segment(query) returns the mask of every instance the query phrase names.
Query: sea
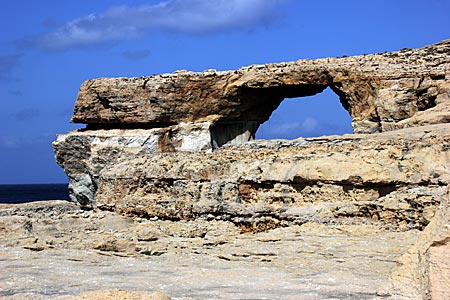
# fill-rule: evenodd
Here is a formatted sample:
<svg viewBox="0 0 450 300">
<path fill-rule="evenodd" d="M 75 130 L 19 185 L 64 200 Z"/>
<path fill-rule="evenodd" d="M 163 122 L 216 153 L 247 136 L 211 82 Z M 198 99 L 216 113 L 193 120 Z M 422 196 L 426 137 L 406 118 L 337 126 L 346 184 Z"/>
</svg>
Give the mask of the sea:
<svg viewBox="0 0 450 300">
<path fill-rule="evenodd" d="M 54 200 L 69 200 L 68 184 L 0 184 L 0 203 L 14 204 L 21 203 L 31 202 L 35 201 Z"/>
</svg>

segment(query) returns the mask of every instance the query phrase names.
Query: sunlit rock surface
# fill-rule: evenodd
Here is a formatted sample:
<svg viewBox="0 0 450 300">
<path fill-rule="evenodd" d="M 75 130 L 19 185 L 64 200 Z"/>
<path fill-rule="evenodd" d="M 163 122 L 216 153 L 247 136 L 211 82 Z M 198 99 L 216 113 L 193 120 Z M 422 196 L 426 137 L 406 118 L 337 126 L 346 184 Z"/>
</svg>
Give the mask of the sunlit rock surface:
<svg viewBox="0 0 450 300">
<path fill-rule="evenodd" d="M 202 218 L 190 221 L 174 221 L 120 216 L 112 212 L 97 210 L 84 211 L 66 202 L 43 202 L 12 206 L 0 205 L 0 283 L 0 299 L 41 300 L 56 299 L 60 300 L 91 299 L 147 299 L 155 291 L 163 292 L 175 300 L 188 299 L 202 300 L 213 299 L 276 299 L 284 300 L 311 299 L 386 299 L 391 292 L 379 291 L 386 286 L 389 273 L 403 253 L 414 244 L 420 232 L 416 230 L 398 231 L 386 229 L 378 223 L 359 225 L 306 223 L 302 225 L 294 225 L 252 234 L 247 233 L 231 222 Z M 112 289 L 124 290 L 109 297 L 112 293 L 90 292 L 97 290 L 103 291 Z"/>
<path fill-rule="evenodd" d="M 220 71 L 210 70 L 198 73 L 185 71 L 178 71 L 174 73 L 134 78 L 104 78 L 88 80 L 81 86 L 75 106 L 72 122 L 96 125 L 122 126 L 161 127 L 182 122 L 211 122 L 219 127 L 225 126 L 236 136 L 248 131 L 252 136 L 261 123 L 267 120 L 283 99 L 314 95 L 329 87 L 339 96 L 342 104 L 349 112 L 353 120 L 354 133 L 370 133 L 420 125 L 450 122 L 449 95 L 450 39 L 440 43 L 417 49 L 404 49 L 398 52 L 389 52 L 378 54 L 336 58 L 331 58 L 262 65 L 254 65 L 231 71 Z"/>
<path fill-rule="evenodd" d="M 0 298 L 5 299 L 81 299 L 99 297 L 174 299 L 450 299 L 449 271 L 450 209 L 448 196 L 450 180 L 450 40 L 418 49 L 404 49 L 398 52 L 252 66 L 233 71 L 178 72 L 139 78 L 109 78 L 89 80 L 81 85 L 72 121 L 88 124 L 85 129 L 59 135 L 53 146 L 57 162 L 68 174 L 71 202 L 48 202 L 19 205 L 0 205 L 0 270 Z M 313 95 L 329 87 L 335 92 L 352 117 L 355 134 L 291 140 L 252 141 L 257 129 L 285 98 Z"/>
<path fill-rule="evenodd" d="M 72 247 L 122 253 L 170 256 L 199 254 L 200 260 L 215 258 L 226 262 L 249 261 L 238 273 L 257 272 L 260 263 L 270 263 L 285 280 L 265 295 L 275 299 L 320 299 L 352 298 L 359 299 L 449 299 L 449 208 L 447 197 L 450 178 L 450 39 L 427 47 L 378 54 L 251 66 L 232 71 L 178 72 L 137 78 L 107 78 L 88 80 L 80 88 L 72 121 L 87 124 L 86 129 L 60 135 L 53 145 L 57 160 L 69 177 L 71 199 L 82 208 L 110 214 L 114 219 L 123 214 L 131 224 L 113 227 L 114 237 L 106 238 L 96 234 L 98 242 L 91 242 L 88 234 Z M 337 94 L 344 108 L 350 113 L 355 134 L 291 140 L 251 141 L 260 124 L 267 120 L 283 99 L 318 94 L 328 86 Z M 211 269 L 212 274 L 227 274 L 205 280 L 208 287 L 227 282 L 231 274 Z M 262 282 L 255 290 L 264 290 L 263 286 L 278 282 L 263 272 L 258 275 Z M 259 292 L 247 293 L 244 284 L 238 288 L 243 299 L 263 297 Z M 293 262 L 307 273 L 283 273 Z M 170 246 L 175 241 L 186 246 L 181 253 Z M 323 247 L 306 250 L 314 240 Z M 232 299 L 225 289 L 218 289 L 225 299 Z M 181 233 L 161 239 L 175 228 Z M 200 271 L 193 269 L 189 276 L 198 277 Z M 321 285 L 325 279 L 334 282 L 327 287 Z M 218 241 L 206 242 L 210 237 L 220 237 Z M 311 287 L 305 286 L 304 278 L 309 278 Z M 258 237 L 270 244 L 258 244 Z M 230 242 L 240 246 L 233 251 Z M 207 295 L 198 291 L 197 299 Z M 192 242 L 198 238 L 207 244 Z M 180 235 L 189 240 L 178 241 Z M 95 228 L 104 228 L 101 221 Z M 177 289 L 170 290 L 176 297 Z"/>
<path fill-rule="evenodd" d="M 376 220 L 395 227 L 421 229 L 428 224 L 450 179 L 449 158 L 450 124 L 441 124 L 370 135 L 351 135 L 304 139 L 289 141 L 256 141 L 238 146 L 227 146 L 213 151 L 183 152 L 181 143 L 166 153 L 167 145 L 158 143 L 157 135 L 161 130 L 110 130 L 75 132 L 60 136 L 54 147 L 59 164 L 64 167 L 70 178 L 73 199 L 83 204 L 128 214 L 169 219 L 188 220 L 210 215 L 215 218 L 258 227 L 269 228 L 292 223 L 299 224 L 309 221 L 331 222 L 340 217 L 349 222 L 357 222 L 359 218 Z"/>
</svg>

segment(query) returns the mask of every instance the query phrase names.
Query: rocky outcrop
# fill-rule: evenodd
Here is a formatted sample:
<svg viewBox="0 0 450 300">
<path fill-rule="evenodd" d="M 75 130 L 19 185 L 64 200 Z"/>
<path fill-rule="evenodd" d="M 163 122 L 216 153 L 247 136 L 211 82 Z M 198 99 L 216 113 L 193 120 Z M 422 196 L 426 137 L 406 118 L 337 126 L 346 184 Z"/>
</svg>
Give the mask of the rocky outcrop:
<svg viewBox="0 0 450 300">
<path fill-rule="evenodd" d="M 85 205 L 95 205 L 100 208 L 130 214 L 167 219 L 189 219 L 209 215 L 217 219 L 231 219 L 242 225 L 272 227 L 287 223 L 300 223 L 313 220 L 330 223 L 337 218 L 358 217 L 381 221 L 387 224 L 404 228 L 423 228 L 430 220 L 450 179 L 449 159 L 450 125 L 445 124 L 395 131 L 367 136 L 363 135 L 348 135 L 341 137 L 327 137 L 286 141 L 255 141 L 239 146 L 226 146 L 211 152 L 165 152 L 166 145 L 159 144 L 157 136 L 161 130 L 110 130 L 75 132 L 60 136 L 54 145 L 58 161 L 69 175 L 73 199 Z"/>
<path fill-rule="evenodd" d="M 406 49 L 396 52 L 350 57 L 318 59 L 275 64 L 249 66 L 235 71 L 220 71 L 210 70 L 199 73 L 183 71 L 167 74 L 136 78 L 104 78 L 85 81 L 80 88 L 72 122 L 91 124 L 91 127 L 124 128 L 136 127 L 140 128 L 163 127 L 173 124 L 209 122 L 213 139 L 224 130 L 228 135 L 221 144 L 244 134 L 247 139 L 253 136 L 260 123 L 267 120 L 283 99 L 318 94 L 328 86 L 338 95 L 343 106 L 352 116 L 354 133 L 371 133 L 413 126 L 450 122 L 450 83 L 450 39 L 437 44 L 418 49 Z"/>
<path fill-rule="evenodd" d="M 426 228 L 425 233 L 432 232 L 432 238 L 423 237 L 412 252 L 418 276 L 393 275 L 398 284 L 385 294 L 417 298 L 436 297 L 450 293 L 445 286 L 447 272 L 433 266 L 449 260 L 447 237 L 430 228 L 442 229 L 445 225 L 448 206 L 444 200 L 450 180 L 450 39 L 437 44 L 418 49 L 405 49 L 398 52 L 246 67 L 235 71 L 193 73 L 185 71 L 139 78 L 113 78 L 89 80 L 80 89 L 72 121 L 86 123 L 87 128 L 60 135 L 53 145 L 57 161 L 68 175 L 71 199 L 82 207 L 143 220 L 178 223 L 187 222 L 205 222 L 209 224 L 227 224 L 235 232 L 256 234 L 311 224 L 315 226 L 358 226 L 360 231 L 369 230 L 413 234 Z M 312 95 L 321 92 L 328 86 L 339 95 L 342 104 L 352 116 L 355 134 L 291 140 L 251 141 L 259 125 L 266 120 L 284 98 Z M 97 250 L 133 252 L 137 245 L 115 239 L 93 246 Z M 157 238 L 154 230 L 141 228 L 136 238 L 140 242 L 150 242 Z M 410 295 L 401 287 L 404 282 L 412 286 Z M 407 250 L 401 248 L 396 259 Z M 199 239 L 207 234 L 201 229 Z"/>
<path fill-rule="evenodd" d="M 72 297 L 68 297 L 64 300 L 80 300 L 84 299 L 95 300 L 118 300 L 116 299 L 131 300 L 135 299 L 144 300 L 171 300 L 171 298 L 163 293 L 159 292 L 155 292 L 150 294 L 148 293 L 135 292 L 117 289 L 116 290 L 98 291 L 81 292 L 79 296 Z"/>
</svg>

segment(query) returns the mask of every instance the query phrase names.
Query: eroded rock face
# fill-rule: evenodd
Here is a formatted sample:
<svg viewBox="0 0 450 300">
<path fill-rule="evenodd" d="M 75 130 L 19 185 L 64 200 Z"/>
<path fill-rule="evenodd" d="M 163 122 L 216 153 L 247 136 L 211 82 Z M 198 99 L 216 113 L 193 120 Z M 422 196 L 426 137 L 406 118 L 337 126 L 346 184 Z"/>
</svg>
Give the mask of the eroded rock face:
<svg viewBox="0 0 450 300">
<path fill-rule="evenodd" d="M 341 137 L 327 137 L 286 141 L 254 141 L 244 145 L 223 147 L 213 152 L 185 152 L 180 150 L 165 152 L 166 144 L 158 143 L 157 130 L 111 130 L 76 132 L 60 136 L 54 147 L 59 164 L 63 166 L 71 181 L 73 199 L 81 203 L 123 213 L 167 219 L 193 219 L 199 216 L 211 215 L 218 219 L 232 220 L 236 223 L 260 226 L 276 227 L 286 223 L 301 223 L 309 221 L 331 222 L 337 218 L 359 218 L 383 221 L 392 226 L 406 228 L 422 228 L 429 222 L 450 179 L 450 124 L 441 124 L 371 135 L 348 135 Z M 77 150 L 80 155 L 73 155 L 74 147 L 81 147 Z"/>
<path fill-rule="evenodd" d="M 416 230 L 400 231 L 385 230 L 381 224 L 363 225 L 306 223 L 300 226 L 296 225 L 253 234 L 245 233 L 231 222 L 208 220 L 202 217 L 192 221 L 172 221 L 120 216 L 114 213 L 97 210 L 84 211 L 64 201 L 48 201 L 14 205 L 0 205 L 0 279 L 1 283 L 0 299 L 7 300 L 144 299 L 167 299 L 168 297 L 154 291 L 162 291 L 175 300 L 244 299 L 268 299 L 298 300 L 300 295 L 301 299 L 313 300 L 334 299 L 360 299 L 399 300 L 388 298 L 390 293 L 377 291 L 387 285 L 387 276 L 397 260 L 415 241 L 420 232 Z"/>
<path fill-rule="evenodd" d="M 371 133 L 413 126 L 450 122 L 450 104 L 450 39 L 437 44 L 418 49 L 404 49 L 398 52 L 338 58 L 331 58 L 312 60 L 300 60 L 295 62 L 248 66 L 235 71 L 219 71 L 211 70 L 199 73 L 180 71 L 174 73 L 135 78 L 102 78 L 85 81 L 80 89 L 72 120 L 73 122 L 97 125 L 104 124 L 118 127 L 132 124 L 141 127 L 163 127 L 184 122 L 211 122 L 219 126 L 235 127 L 235 137 L 248 130 L 248 137 L 253 136 L 260 123 L 267 120 L 283 99 L 318 94 L 328 86 L 339 96 L 342 104 L 349 112 L 353 120 L 354 133 Z"/>
<path fill-rule="evenodd" d="M 386 294 L 413 298 L 446 297 L 449 291 L 444 283 L 448 277 L 446 261 L 450 261 L 448 250 L 448 228 L 448 204 L 444 201 L 450 180 L 450 40 L 418 49 L 405 49 L 398 52 L 246 67 L 235 71 L 194 73 L 185 71 L 139 78 L 112 78 L 89 80 L 81 86 L 72 121 L 88 124 L 87 128 L 61 135 L 53 144 L 57 162 L 63 167 L 69 178 L 71 199 L 84 207 L 159 222 L 190 222 L 225 223 L 242 232 L 256 233 L 313 223 L 319 226 L 358 226 L 362 228 L 378 228 L 388 232 L 410 232 L 427 228 L 419 242 L 403 260 L 414 261 L 414 267 L 391 277 L 397 281 Z M 266 120 L 284 98 L 314 95 L 328 87 L 338 94 L 343 105 L 352 116 L 355 134 L 293 140 L 251 141 L 259 125 Z M 115 251 L 133 245 L 112 240 L 95 246 L 98 250 Z M 135 238 L 140 242 L 151 242 L 158 238 L 154 230 L 140 228 Z M 446 270 L 435 268 L 436 263 L 444 265 Z"/>
</svg>

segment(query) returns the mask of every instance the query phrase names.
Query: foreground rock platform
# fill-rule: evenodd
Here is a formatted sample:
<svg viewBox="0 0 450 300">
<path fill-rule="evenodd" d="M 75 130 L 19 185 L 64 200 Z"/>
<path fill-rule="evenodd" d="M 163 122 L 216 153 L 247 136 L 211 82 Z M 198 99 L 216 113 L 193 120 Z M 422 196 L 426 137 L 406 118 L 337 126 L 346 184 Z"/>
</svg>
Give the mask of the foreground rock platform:
<svg viewBox="0 0 450 300">
<path fill-rule="evenodd" d="M 213 221 L 202 218 L 191 221 L 174 221 L 129 217 L 97 209 L 87 211 L 72 203 L 64 201 L 52 201 L 13 205 L 0 205 L 0 294 L 0 299 L 14 300 L 142 299 L 163 300 L 174 299 L 357 299 L 446 299 L 448 295 L 449 254 L 450 195 L 446 194 L 442 200 L 435 218 L 423 232 L 413 229 L 403 231 L 388 229 L 381 223 L 351 225 L 310 222 L 252 234 L 245 232 L 230 221 Z"/>
<path fill-rule="evenodd" d="M 379 224 L 367 225 L 327 225 L 311 222 L 253 234 L 245 233 L 231 222 L 200 219 L 193 221 L 167 221 L 125 217 L 109 212 L 98 210 L 84 211 L 69 203 L 53 201 L 12 206 L 0 205 L 0 283 L 0 299 L 34 300 L 39 299 L 97 299 L 82 297 L 91 291 L 118 289 L 147 295 L 160 290 L 174 299 L 385 299 L 402 299 L 382 290 L 387 285 L 390 271 L 396 266 L 396 262 L 415 242 L 420 234 L 419 230 L 396 231 L 388 230 Z M 110 299 L 148 299 L 126 297 Z"/>
</svg>

